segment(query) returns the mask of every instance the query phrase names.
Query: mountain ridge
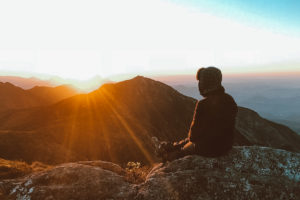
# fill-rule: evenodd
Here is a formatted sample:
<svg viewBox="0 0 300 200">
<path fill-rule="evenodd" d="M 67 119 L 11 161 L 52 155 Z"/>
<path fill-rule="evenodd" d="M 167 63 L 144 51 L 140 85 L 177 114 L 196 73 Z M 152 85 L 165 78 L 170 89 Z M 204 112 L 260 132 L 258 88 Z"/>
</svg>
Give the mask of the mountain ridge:
<svg viewBox="0 0 300 200">
<path fill-rule="evenodd" d="M 68 85 L 63 85 L 54 87 L 40 86 L 36 86 L 30 89 L 24 89 L 14 85 L 8 82 L 4 83 L 0 82 L 0 111 L 12 109 L 21 109 L 33 107 L 43 106 L 52 104 L 65 98 L 77 94 L 77 91 Z"/>
<path fill-rule="evenodd" d="M 125 163 L 129 161 L 136 161 L 148 163 L 155 162 L 154 149 L 151 142 L 151 137 L 155 136 L 162 140 L 177 141 L 187 136 L 195 105 L 197 100 L 183 95 L 166 84 L 140 76 L 117 83 L 105 84 L 98 89 L 90 93 L 76 95 L 60 101 L 49 106 L 5 112 L 0 114 L 0 157 L 7 159 L 22 159 L 28 162 L 40 161 L 52 164 L 80 160 L 93 160 L 98 159 L 110 161 L 117 163 Z M 239 108 L 239 112 L 236 129 L 237 138 L 234 145 L 262 145 L 299 152 L 300 138 L 284 126 L 277 130 L 277 126 L 268 122 L 253 113 L 248 109 Z M 19 150 L 14 148 L 13 143 L 19 144 Z M 283 138 L 284 132 L 289 136 Z M 27 141 L 23 143 L 18 141 Z M 261 130 L 256 134 L 257 130 Z"/>
<path fill-rule="evenodd" d="M 26 78 L 18 76 L 0 76 L 0 82 L 9 82 L 14 85 L 21 88 L 26 90 L 29 89 L 30 89 L 36 86 L 43 86 L 52 87 L 56 85 L 51 83 L 52 82 L 42 80 L 34 77 L 28 78 Z"/>
</svg>

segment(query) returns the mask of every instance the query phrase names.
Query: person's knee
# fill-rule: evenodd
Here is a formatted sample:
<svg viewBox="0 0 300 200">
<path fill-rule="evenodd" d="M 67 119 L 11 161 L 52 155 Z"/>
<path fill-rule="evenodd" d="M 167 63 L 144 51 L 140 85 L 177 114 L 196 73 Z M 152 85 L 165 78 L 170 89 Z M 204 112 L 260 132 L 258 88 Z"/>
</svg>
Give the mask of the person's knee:
<svg viewBox="0 0 300 200">
<path fill-rule="evenodd" d="M 195 144 L 191 142 L 189 142 L 182 148 L 182 152 L 183 151 L 188 154 L 196 153 L 195 152 Z"/>
</svg>

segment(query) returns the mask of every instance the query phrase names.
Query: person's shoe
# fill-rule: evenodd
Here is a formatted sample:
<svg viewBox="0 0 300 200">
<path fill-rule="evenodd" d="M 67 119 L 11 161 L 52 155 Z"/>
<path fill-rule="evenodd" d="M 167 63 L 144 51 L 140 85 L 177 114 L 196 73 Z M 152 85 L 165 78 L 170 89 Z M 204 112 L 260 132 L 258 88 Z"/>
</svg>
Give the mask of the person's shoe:
<svg viewBox="0 0 300 200">
<path fill-rule="evenodd" d="M 157 137 L 152 137 L 152 142 L 155 148 L 155 153 L 157 157 L 161 158 L 163 162 L 169 161 L 174 159 L 176 157 L 177 153 L 174 151 L 178 151 L 178 148 L 173 145 L 173 143 L 164 141 L 160 142 Z"/>
<path fill-rule="evenodd" d="M 167 142 L 160 142 L 157 137 L 152 137 L 152 142 L 155 149 L 155 155 L 160 158 L 162 158 L 165 153 L 166 153 L 164 147 L 164 145 L 163 144 Z"/>
</svg>

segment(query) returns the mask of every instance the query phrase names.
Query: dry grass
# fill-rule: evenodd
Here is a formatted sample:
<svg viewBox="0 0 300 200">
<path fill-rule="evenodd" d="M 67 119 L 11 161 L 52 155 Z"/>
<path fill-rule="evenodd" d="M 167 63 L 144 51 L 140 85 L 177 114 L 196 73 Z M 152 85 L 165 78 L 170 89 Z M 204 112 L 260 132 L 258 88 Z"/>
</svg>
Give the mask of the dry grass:
<svg viewBox="0 0 300 200">
<path fill-rule="evenodd" d="M 44 170 L 49 169 L 52 167 L 39 162 L 34 162 L 31 164 L 19 161 L 13 161 L 5 160 L 0 158 L 0 180 L 5 179 L 11 179 L 21 177 L 31 173 Z"/>
<path fill-rule="evenodd" d="M 128 162 L 126 167 L 125 170 L 126 173 L 125 178 L 128 182 L 133 183 L 137 183 L 135 184 L 141 183 L 145 181 L 147 176 L 151 170 L 153 168 L 150 166 L 141 166 L 141 163 L 137 162 Z"/>
</svg>

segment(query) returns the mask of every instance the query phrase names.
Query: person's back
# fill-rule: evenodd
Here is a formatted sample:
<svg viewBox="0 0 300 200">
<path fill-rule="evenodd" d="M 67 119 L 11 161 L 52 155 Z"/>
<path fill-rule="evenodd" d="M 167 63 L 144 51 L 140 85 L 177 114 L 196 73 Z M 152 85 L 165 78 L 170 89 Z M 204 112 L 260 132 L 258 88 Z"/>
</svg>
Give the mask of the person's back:
<svg viewBox="0 0 300 200">
<path fill-rule="evenodd" d="M 229 95 L 225 93 L 225 90 L 221 83 L 222 81 L 222 74 L 220 70 L 214 67 L 209 67 L 205 68 L 201 68 L 197 71 L 196 78 L 198 81 L 198 86 L 200 94 L 205 98 L 198 102 L 195 109 L 193 121 L 189 133 L 189 141 L 195 144 L 195 153 L 205 156 L 219 156 L 225 154 L 232 148 L 234 136 L 234 131 L 235 119 L 237 112 L 237 106 L 233 98 Z"/>
<path fill-rule="evenodd" d="M 169 143 L 164 143 L 159 150 L 161 157 L 164 157 L 164 160 L 172 160 L 190 154 L 196 154 L 204 156 L 213 157 L 221 156 L 227 153 L 232 147 L 234 138 L 235 120 L 237 112 L 237 106 L 233 98 L 229 94 L 225 93 L 225 90 L 221 83 L 222 81 L 222 74 L 220 70 L 214 67 L 209 67 L 205 68 L 200 68 L 197 73 L 196 78 L 198 81 L 199 92 L 205 99 L 198 101 L 194 113 L 194 115 L 187 138 L 179 142 L 174 143 L 173 145 Z"/>
<path fill-rule="evenodd" d="M 194 118 L 190 129 L 189 136 L 189 140 L 194 143 L 195 143 L 196 153 L 205 156 L 217 156 L 225 154 L 229 150 L 230 150 L 233 144 L 234 134 L 234 130 L 235 118 L 237 111 L 237 106 L 235 102 L 231 96 L 225 93 L 224 88 L 220 86 L 220 88 L 208 94 L 206 98 L 198 102 L 196 107 L 195 112 Z"/>
</svg>

